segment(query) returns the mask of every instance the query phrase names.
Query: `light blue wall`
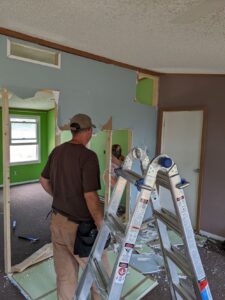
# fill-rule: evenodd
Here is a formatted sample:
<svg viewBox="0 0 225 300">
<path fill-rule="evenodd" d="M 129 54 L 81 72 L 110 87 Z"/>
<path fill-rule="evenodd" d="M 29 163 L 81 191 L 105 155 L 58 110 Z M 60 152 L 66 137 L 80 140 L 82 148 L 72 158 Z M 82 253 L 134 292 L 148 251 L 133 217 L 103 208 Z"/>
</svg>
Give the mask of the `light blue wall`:
<svg viewBox="0 0 225 300">
<path fill-rule="evenodd" d="M 79 112 L 90 114 L 95 122 L 99 126 L 103 125 L 111 115 L 113 118 L 113 126 L 115 129 L 130 128 L 133 130 L 133 146 L 142 146 L 146 145 L 149 149 L 151 156 L 154 155 L 156 135 L 156 109 L 149 106 L 136 103 L 132 100 L 135 98 L 136 72 L 115 66 L 80 57 L 65 53 L 62 54 L 61 70 L 7 58 L 6 51 L 6 37 L 0 34 L 0 68 L 1 72 L 0 81 L 0 86 L 6 87 L 14 92 L 21 97 L 31 97 L 37 90 L 47 88 L 60 90 L 59 124 L 61 125 L 67 122 L 72 115 Z"/>
<path fill-rule="evenodd" d="M 75 114 L 79 112 L 90 114 L 94 122 L 100 127 L 112 116 L 114 129 L 122 129 L 131 128 L 133 131 L 133 146 L 146 146 L 151 157 L 155 155 L 156 135 L 156 115 L 157 113 L 155 108 L 134 102 L 136 85 L 136 72 L 108 64 L 103 63 L 66 53 L 62 53 L 61 66 L 60 70 L 53 68 L 7 58 L 6 51 L 6 47 L 7 37 L 0 35 L 0 68 L 1 72 L 0 79 L 0 87 L 5 87 L 12 91 L 21 97 L 31 97 L 37 90 L 46 88 L 60 90 L 59 121 L 59 125 L 63 125 Z"/>
</svg>

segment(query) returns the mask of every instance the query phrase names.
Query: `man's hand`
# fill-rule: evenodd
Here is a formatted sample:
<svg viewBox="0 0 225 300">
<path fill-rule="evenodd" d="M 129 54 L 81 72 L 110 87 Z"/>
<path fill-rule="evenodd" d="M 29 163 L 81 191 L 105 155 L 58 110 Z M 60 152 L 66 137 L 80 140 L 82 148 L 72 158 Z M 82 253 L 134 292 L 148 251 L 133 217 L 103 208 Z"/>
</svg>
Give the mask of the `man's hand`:
<svg viewBox="0 0 225 300">
<path fill-rule="evenodd" d="M 87 205 L 88 209 L 94 220 L 96 226 L 99 231 L 104 215 L 104 213 L 103 208 L 100 202 L 98 195 L 96 191 L 94 191 L 90 192 L 84 193 L 84 195 Z"/>
<path fill-rule="evenodd" d="M 53 194 L 51 184 L 49 180 L 41 176 L 40 178 L 40 182 L 45 191 L 52 196 L 53 196 Z"/>
</svg>

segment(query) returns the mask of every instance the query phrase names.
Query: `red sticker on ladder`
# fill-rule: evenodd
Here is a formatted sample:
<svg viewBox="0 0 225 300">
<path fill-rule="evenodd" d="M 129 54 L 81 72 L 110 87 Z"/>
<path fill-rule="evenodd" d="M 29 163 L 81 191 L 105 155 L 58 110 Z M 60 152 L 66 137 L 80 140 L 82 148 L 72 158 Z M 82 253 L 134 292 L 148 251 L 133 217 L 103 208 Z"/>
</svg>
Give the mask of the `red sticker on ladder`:
<svg viewBox="0 0 225 300">
<path fill-rule="evenodd" d="M 208 283 L 207 279 L 203 279 L 202 281 L 199 281 L 199 285 L 200 291 L 204 290 L 208 284 Z"/>
<path fill-rule="evenodd" d="M 118 269 L 118 274 L 121 276 L 125 275 L 126 271 L 126 268 L 122 267 Z"/>
</svg>

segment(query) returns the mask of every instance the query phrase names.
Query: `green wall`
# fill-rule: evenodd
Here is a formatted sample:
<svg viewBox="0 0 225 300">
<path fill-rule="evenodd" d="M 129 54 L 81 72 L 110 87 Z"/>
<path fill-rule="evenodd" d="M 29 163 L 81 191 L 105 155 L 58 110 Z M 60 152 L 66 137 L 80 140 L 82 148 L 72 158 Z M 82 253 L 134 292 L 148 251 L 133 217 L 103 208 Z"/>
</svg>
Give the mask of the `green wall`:
<svg viewBox="0 0 225 300">
<path fill-rule="evenodd" d="M 153 105 L 153 86 L 154 82 L 153 79 L 148 78 L 144 78 L 140 80 L 139 80 L 136 87 L 136 101 L 140 103 L 149 105 Z"/>
<path fill-rule="evenodd" d="M 94 151 L 97 154 L 99 162 L 100 170 L 101 188 L 100 192 L 99 190 L 99 195 L 102 196 L 104 196 L 105 190 L 103 178 L 103 174 L 106 168 L 106 153 L 105 148 L 106 150 L 107 133 L 103 131 L 100 131 L 100 132 L 92 136 L 92 138 L 90 142 L 90 149 Z"/>
<path fill-rule="evenodd" d="M 66 130 L 65 132 L 65 130 L 61 132 L 61 143 L 64 143 L 70 140 L 71 140 L 72 136 L 71 132 L 69 131 L 71 130 Z"/>
<path fill-rule="evenodd" d="M 47 160 L 48 155 L 49 143 L 48 144 L 50 134 L 47 129 L 48 127 L 48 112 L 46 111 L 23 110 L 15 109 L 10 109 L 9 114 L 19 115 L 40 116 L 40 132 L 39 130 L 40 136 L 40 163 L 38 163 L 15 165 L 10 166 L 10 179 L 11 183 L 18 183 L 27 181 L 36 180 L 40 177 L 40 174 Z M 2 158 L 2 111 L 1 109 L 0 118 L 0 154 Z M 4 183 L 3 182 L 3 175 L 2 160 L 1 158 L 0 165 L 0 184 Z"/>
<path fill-rule="evenodd" d="M 102 131 L 93 136 L 90 142 L 90 149 L 91 149 L 97 154 L 99 162 L 100 168 L 101 189 L 99 192 L 99 196 L 104 196 L 105 190 L 105 188 L 103 179 L 103 175 L 106 168 L 106 146 L 107 136 L 106 132 Z M 126 156 L 128 152 L 128 131 L 126 130 L 113 130 L 112 137 L 112 144 L 120 144 L 122 148 L 122 153 L 125 157 Z M 126 199 L 125 193 L 122 198 L 121 205 L 125 205 L 126 201 L 125 197 Z"/>
</svg>

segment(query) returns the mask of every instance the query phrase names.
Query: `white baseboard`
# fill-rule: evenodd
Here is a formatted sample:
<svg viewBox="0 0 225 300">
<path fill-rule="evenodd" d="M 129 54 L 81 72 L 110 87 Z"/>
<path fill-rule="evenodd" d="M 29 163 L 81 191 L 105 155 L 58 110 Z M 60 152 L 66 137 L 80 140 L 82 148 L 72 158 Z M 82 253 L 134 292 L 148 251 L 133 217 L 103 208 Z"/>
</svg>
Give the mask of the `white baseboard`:
<svg viewBox="0 0 225 300">
<path fill-rule="evenodd" d="M 209 238 L 210 238 L 221 241 L 225 241 L 225 237 L 219 236 L 205 231 L 201 230 L 200 229 L 200 234 Z"/>
</svg>

